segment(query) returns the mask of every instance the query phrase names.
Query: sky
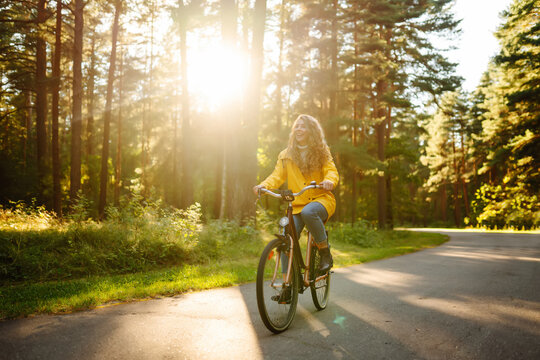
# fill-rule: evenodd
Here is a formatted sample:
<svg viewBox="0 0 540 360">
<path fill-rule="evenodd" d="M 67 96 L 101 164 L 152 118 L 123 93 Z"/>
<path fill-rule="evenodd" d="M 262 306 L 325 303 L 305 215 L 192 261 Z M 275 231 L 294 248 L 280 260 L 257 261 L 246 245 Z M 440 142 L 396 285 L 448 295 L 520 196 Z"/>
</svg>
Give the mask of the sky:
<svg viewBox="0 0 540 360">
<path fill-rule="evenodd" d="M 489 59 L 499 51 L 499 45 L 497 40 L 493 34 L 502 21 L 499 15 L 501 11 L 506 10 L 512 2 L 512 0 L 456 0 L 455 10 L 456 18 L 464 20 L 461 23 L 462 32 L 461 38 L 456 45 L 460 48 L 447 53 L 451 60 L 458 63 L 457 70 L 457 74 L 465 78 L 463 88 L 468 91 L 473 91 L 479 83 L 481 76 L 487 69 Z"/>
</svg>

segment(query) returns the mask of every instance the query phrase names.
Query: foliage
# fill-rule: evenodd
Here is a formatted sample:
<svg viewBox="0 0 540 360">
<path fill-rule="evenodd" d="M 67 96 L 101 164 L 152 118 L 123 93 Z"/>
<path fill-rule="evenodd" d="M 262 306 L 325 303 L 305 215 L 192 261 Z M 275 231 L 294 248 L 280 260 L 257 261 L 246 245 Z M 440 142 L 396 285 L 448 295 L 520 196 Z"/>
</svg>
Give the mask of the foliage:
<svg viewBox="0 0 540 360">
<path fill-rule="evenodd" d="M 540 137 L 539 132 L 540 108 L 537 101 L 540 81 L 539 63 L 540 46 L 535 38 L 538 32 L 538 2 L 529 0 L 515 0 L 503 15 L 503 21 L 496 34 L 501 46 L 500 53 L 491 64 L 474 96 L 475 133 L 473 134 L 474 148 L 471 154 L 475 163 L 481 165 L 477 173 L 479 181 L 472 205 L 471 224 L 489 227 L 530 228 L 538 226 L 539 209 L 538 204 L 540 181 Z"/>
<path fill-rule="evenodd" d="M 213 220 L 206 224 L 199 237 L 197 249 L 197 255 L 201 260 L 212 261 L 219 259 L 230 259 L 238 256 L 239 252 L 247 257 L 251 257 L 259 253 L 261 248 L 261 237 L 259 232 L 253 227 L 249 225 L 241 226 L 236 222 L 232 221 L 225 221 Z"/>
<path fill-rule="evenodd" d="M 330 224 L 329 229 L 330 244 L 334 239 L 338 239 L 338 241 L 364 248 L 375 248 L 383 246 L 384 232 L 379 232 L 370 224 L 364 221 L 353 224 L 341 223 Z"/>
<path fill-rule="evenodd" d="M 540 204 L 538 196 L 529 194 L 522 186 L 510 187 L 500 185 L 496 185 L 483 184 L 476 192 L 474 200 L 472 202 L 473 216 L 473 220 L 472 224 L 491 229 L 501 229 L 505 228 L 516 229 L 534 229 L 540 226 Z"/>
<path fill-rule="evenodd" d="M 11 202 L 9 207 L 4 208 L 0 205 L 0 231 L 9 230 L 19 231 L 32 230 L 41 230 L 60 225 L 54 213 L 47 211 L 43 205 L 37 206 L 34 201 L 32 204 L 28 205 L 21 201 L 16 202 Z"/>
<path fill-rule="evenodd" d="M 0 233 L 0 281 L 40 280 L 74 278 L 96 274 L 132 272 L 162 266 L 202 261 L 195 256 L 202 227 L 200 205 L 196 204 L 185 210 L 161 208 L 158 203 L 141 203 L 137 197 L 124 203 L 122 208 L 109 208 L 110 218 L 101 224 L 91 220 L 81 221 L 82 217 L 78 216 L 63 223 L 58 223 L 53 216 L 42 208 L 29 209 L 20 204 L 13 210 L 1 210 L 2 227 Z"/>
<path fill-rule="evenodd" d="M 424 188 L 434 195 L 438 193 L 443 197 L 447 198 L 446 187 L 451 188 L 453 201 L 454 223 L 458 227 L 461 223 L 461 214 L 462 202 L 464 209 L 468 209 L 468 191 L 466 186 L 467 176 L 471 170 L 471 161 L 467 154 L 472 138 L 470 127 L 471 120 L 467 102 L 467 95 L 462 91 L 446 92 L 440 100 L 438 109 L 425 126 L 427 133 L 425 137 L 427 140 L 425 148 L 425 155 L 419 160 L 430 169 L 430 175 L 424 183 Z M 439 200 L 440 206 L 446 208 L 446 205 Z M 441 213 L 447 213 L 445 208 Z"/>
</svg>

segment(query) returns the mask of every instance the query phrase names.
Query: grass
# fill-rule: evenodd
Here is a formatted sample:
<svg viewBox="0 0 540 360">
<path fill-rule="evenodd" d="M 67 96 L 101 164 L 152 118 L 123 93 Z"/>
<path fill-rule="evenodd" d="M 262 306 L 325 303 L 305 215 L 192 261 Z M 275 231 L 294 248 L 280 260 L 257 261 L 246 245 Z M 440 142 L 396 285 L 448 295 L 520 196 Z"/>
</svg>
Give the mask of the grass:
<svg viewBox="0 0 540 360">
<path fill-rule="evenodd" d="M 193 290 L 200 290 L 227 286 L 251 281 L 254 277 L 256 272 L 256 261 L 239 262 L 229 261 L 228 262 L 202 265 L 188 265 L 131 274 L 106 276 L 96 276 L 66 281 L 54 281 L 42 283 L 24 283 L 0 288 L 0 319 L 7 319 L 41 313 L 67 313 L 78 310 L 93 308 L 106 303 L 131 301 L 141 299 L 173 295 Z"/>
<path fill-rule="evenodd" d="M 7 319 L 42 313 L 64 313 L 97 307 L 112 302 L 124 302 L 173 295 L 190 291 L 237 285 L 255 280 L 259 255 L 263 248 L 264 242 L 270 239 L 272 235 L 264 234 L 265 240 L 246 243 L 242 241 L 235 246 L 221 245 L 222 250 L 210 260 L 203 263 L 182 265 L 129 274 L 90 276 L 78 279 L 40 282 L 26 281 L 19 283 L 7 285 L 0 288 L 0 319 Z M 372 247 L 364 247 L 356 243 L 333 237 L 332 248 L 336 267 L 342 267 L 400 255 L 439 245 L 447 241 L 448 237 L 433 233 L 415 233 L 403 231 L 372 232 L 372 236 L 377 238 Z M 217 241 L 215 228 L 207 236 Z"/>
</svg>

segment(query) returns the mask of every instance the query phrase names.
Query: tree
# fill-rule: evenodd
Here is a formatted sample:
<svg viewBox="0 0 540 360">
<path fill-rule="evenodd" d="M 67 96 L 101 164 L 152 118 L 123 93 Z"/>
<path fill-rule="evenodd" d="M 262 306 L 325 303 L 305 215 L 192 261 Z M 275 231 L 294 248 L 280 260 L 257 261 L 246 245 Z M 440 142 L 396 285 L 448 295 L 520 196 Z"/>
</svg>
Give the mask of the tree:
<svg viewBox="0 0 540 360">
<path fill-rule="evenodd" d="M 77 198 L 81 183 L 81 151 L 82 113 L 82 97 L 83 93 L 82 72 L 83 29 L 84 25 L 84 8 L 85 4 L 83 0 L 74 0 L 74 15 L 75 19 L 74 30 L 73 61 L 73 104 L 71 124 L 71 157 L 70 180 L 70 199 L 72 202 Z"/>
<path fill-rule="evenodd" d="M 459 79 L 452 75 L 455 64 L 449 63 L 427 39 L 427 34 L 449 34 L 455 30 L 458 22 L 454 20 L 450 10 L 450 1 L 439 1 L 401 2 L 386 0 L 353 2 L 344 11 L 344 19 L 349 26 L 343 30 L 349 39 L 355 39 L 355 43 L 350 46 L 355 52 L 344 53 L 343 58 L 349 66 L 364 66 L 365 72 L 361 77 L 354 70 L 347 72 L 353 79 L 344 82 L 353 84 L 352 89 L 363 105 L 368 99 L 369 109 L 362 108 L 362 112 L 365 117 L 369 117 L 369 125 L 373 130 L 374 142 L 372 150 L 376 155 L 379 162 L 377 174 L 377 217 L 380 228 L 392 227 L 393 210 L 391 184 L 395 176 L 389 171 L 388 164 L 387 149 L 391 140 L 395 133 L 396 124 L 400 121 L 400 114 L 411 108 L 411 99 L 414 91 L 431 95 L 434 101 L 445 91 L 454 89 L 459 83 Z M 365 95 L 357 92 L 367 90 Z M 362 30 L 358 33 L 358 23 Z"/>
<path fill-rule="evenodd" d="M 540 136 L 538 132 L 540 116 L 540 107 L 537 100 L 540 90 L 540 62 L 538 58 L 539 46 L 537 39 L 539 6 L 536 1 L 526 0 L 515 0 L 507 11 L 503 13 L 503 22 L 496 34 L 501 45 L 501 51 L 490 66 L 483 82 L 477 92 L 475 103 L 475 112 L 477 116 L 477 123 L 481 123 L 481 130 L 476 137 L 475 155 L 478 163 L 483 162 L 478 172 L 481 182 L 472 201 L 473 222 L 482 225 L 492 227 L 516 226 L 529 228 L 540 224 L 540 207 L 537 200 L 540 183 Z"/>
<path fill-rule="evenodd" d="M 250 188 L 256 183 L 257 171 L 257 159 L 258 137 L 260 119 L 261 95 L 261 90 L 264 52 L 263 51 L 264 36 L 266 13 L 266 0 L 256 0 L 254 9 L 252 38 L 251 47 L 251 60 L 250 73 L 244 105 L 245 109 L 244 115 L 243 134 L 242 138 L 246 141 L 241 153 L 243 158 L 242 162 L 241 173 L 239 179 L 242 183 L 241 197 L 237 201 L 239 202 L 240 218 L 244 219 L 255 216 L 255 207 L 250 192 L 245 190 Z"/>
<path fill-rule="evenodd" d="M 181 84 L 182 88 L 181 103 L 181 126 L 182 132 L 181 153 L 182 165 L 180 186 L 182 197 L 181 207 L 186 208 L 193 203 L 193 176 L 192 163 L 190 151 L 192 147 L 191 141 L 192 137 L 191 130 L 190 103 L 188 85 L 187 56 L 187 24 L 189 17 L 189 8 L 186 8 L 183 0 L 179 0 L 179 22 L 181 69 Z M 194 6 L 192 2 L 191 6 Z"/>
<path fill-rule="evenodd" d="M 52 162 L 53 184 L 53 208 L 57 215 L 62 218 L 61 184 L 60 183 L 61 172 L 59 140 L 59 127 L 58 123 L 59 111 L 60 83 L 60 65 L 62 49 L 62 0 L 57 0 L 55 38 L 55 51 L 53 65 L 53 72 L 52 74 L 54 82 L 52 105 Z"/>
<path fill-rule="evenodd" d="M 104 212 L 107 200 L 108 174 L 110 128 L 112 108 L 113 87 L 115 78 L 117 44 L 119 25 L 119 19 L 122 9 L 122 0 L 115 0 L 115 6 L 114 19 L 112 27 L 112 38 L 107 87 L 106 103 L 104 115 L 104 123 L 103 140 L 101 160 L 100 185 L 100 192 L 98 212 L 101 219 L 105 216 Z"/>
<path fill-rule="evenodd" d="M 220 213 L 220 218 L 231 218 L 238 217 L 240 208 L 238 203 L 243 189 L 240 188 L 239 175 L 241 165 L 240 162 L 240 152 L 238 142 L 228 140 L 240 132 L 240 106 L 238 100 L 234 99 L 231 101 L 222 105 L 223 109 L 222 111 L 223 123 L 228 124 L 224 132 L 223 153 L 223 177 Z M 222 24 L 221 28 L 223 47 L 226 51 L 233 51 L 236 49 L 237 25 L 237 9 L 235 0 L 221 0 L 220 4 L 221 8 Z"/>
<path fill-rule="evenodd" d="M 115 206 L 119 206 L 120 200 L 120 193 L 122 185 L 122 179 L 121 181 L 122 171 L 122 140 L 123 102 L 123 93 L 124 89 L 123 85 L 124 73 L 124 52 L 122 51 L 120 52 L 119 67 L 119 82 L 118 91 L 119 95 L 118 100 L 117 131 L 117 142 L 116 157 L 114 175 L 115 182 L 114 183 L 114 202 Z M 119 32 L 121 31 L 119 28 Z"/>
<path fill-rule="evenodd" d="M 504 13 L 505 21 L 496 34 L 501 44 L 501 51 L 496 59 L 496 63 L 503 72 L 498 86 L 502 91 L 507 108 L 507 113 L 498 120 L 493 116 L 489 119 L 497 134 L 506 143 L 500 155 L 501 161 L 508 161 L 522 163 L 528 173 L 523 180 L 531 190 L 540 188 L 540 135 L 537 131 L 540 127 L 540 105 L 537 101 L 540 97 L 540 45 L 538 41 L 540 4 L 533 0 L 515 0 L 508 11 Z M 518 173 L 513 181 L 518 181 Z"/>
<path fill-rule="evenodd" d="M 440 204 L 446 207 L 446 185 L 453 185 L 453 200 L 454 220 L 455 226 L 460 226 L 462 222 L 461 208 L 463 199 L 464 209 L 468 209 L 468 200 L 465 176 L 468 166 L 467 152 L 466 145 L 469 141 L 469 134 L 468 130 L 470 121 L 467 102 L 465 94 L 458 92 L 447 92 L 439 102 L 440 106 L 430 122 L 426 126 L 428 134 L 426 154 L 422 159 L 423 164 L 430 168 L 431 173 L 426 185 L 430 192 L 439 192 L 442 197 Z M 440 209 L 444 215 L 446 209 Z"/>
<path fill-rule="evenodd" d="M 48 111 L 47 102 L 47 78 L 46 73 L 47 69 L 46 50 L 46 42 L 44 36 L 44 29 L 39 29 L 36 39 L 36 64 L 35 68 L 36 72 L 35 78 L 36 102 L 36 124 L 37 146 L 37 154 L 38 172 L 40 187 L 40 195 L 43 196 L 45 184 L 44 183 L 47 172 L 47 115 Z M 36 24 L 43 26 L 48 17 L 46 6 L 46 0 L 39 0 L 37 6 L 37 15 Z"/>
</svg>

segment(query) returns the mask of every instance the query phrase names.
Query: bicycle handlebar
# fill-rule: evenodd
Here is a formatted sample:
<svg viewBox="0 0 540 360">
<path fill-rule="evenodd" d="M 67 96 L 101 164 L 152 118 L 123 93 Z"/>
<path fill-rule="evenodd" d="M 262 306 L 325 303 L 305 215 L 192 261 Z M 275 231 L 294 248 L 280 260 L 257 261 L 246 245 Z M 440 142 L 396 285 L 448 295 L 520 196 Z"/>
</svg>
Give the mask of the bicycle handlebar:
<svg viewBox="0 0 540 360">
<path fill-rule="evenodd" d="M 322 185 L 318 185 L 314 182 L 311 183 L 311 184 L 307 186 L 302 189 L 297 193 L 293 193 L 294 198 L 295 197 L 299 196 L 309 189 L 313 189 L 317 188 L 322 189 Z M 283 199 L 283 195 L 272 191 L 265 188 L 260 188 L 259 191 L 260 193 L 264 193 L 272 196 L 278 198 Z"/>
</svg>

